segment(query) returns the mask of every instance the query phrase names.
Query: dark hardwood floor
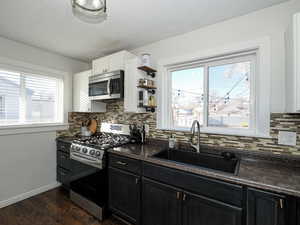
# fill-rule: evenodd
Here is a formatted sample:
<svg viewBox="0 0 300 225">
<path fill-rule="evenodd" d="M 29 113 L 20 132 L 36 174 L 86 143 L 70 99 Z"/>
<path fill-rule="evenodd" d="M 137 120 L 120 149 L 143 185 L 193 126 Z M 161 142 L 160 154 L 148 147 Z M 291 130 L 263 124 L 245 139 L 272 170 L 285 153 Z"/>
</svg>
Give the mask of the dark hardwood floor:
<svg viewBox="0 0 300 225">
<path fill-rule="evenodd" d="M 101 223 L 93 217 L 80 208 L 73 204 L 68 198 L 66 193 L 62 188 L 58 188 L 33 197 L 20 202 L 10 206 L 0 209 L 0 225 L 121 225 L 121 223 L 112 218 L 108 219 Z"/>
</svg>

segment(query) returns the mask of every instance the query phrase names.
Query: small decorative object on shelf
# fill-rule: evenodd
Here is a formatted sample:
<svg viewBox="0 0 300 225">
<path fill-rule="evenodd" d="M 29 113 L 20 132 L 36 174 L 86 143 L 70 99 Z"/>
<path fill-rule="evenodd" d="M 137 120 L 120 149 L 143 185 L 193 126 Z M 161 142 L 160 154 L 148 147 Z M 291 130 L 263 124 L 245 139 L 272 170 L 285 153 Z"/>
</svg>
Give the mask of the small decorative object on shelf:
<svg viewBox="0 0 300 225">
<path fill-rule="evenodd" d="M 154 84 L 154 81 L 152 80 L 144 79 L 140 79 L 138 83 L 138 86 L 136 87 L 148 90 L 148 92 L 154 95 L 155 94 L 155 90 L 156 88 Z"/>
<path fill-rule="evenodd" d="M 148 92 L 154 95 L 155 93 L 156 86 L 155 88 L 154 83 L 154 81 L 153 80 L 141 79 L 140 79 L 138 83 L 138 86 L 136 87 L 148 90 Z"/>
<path fill-rule="evenodd" d="M 145 79 L 139 79 L 138 86 L 143 87 L 149 87 L 150 88 L 155 87 L 154 81 L 153 80 Z"/>
<path fill-rule="evenodd" d="M 151 67 L 151 54 L 147 53 L 143 53 L 145 54 L 142 54 L 141 59 L 141 66 Z"/>
<path fill-rule="evenodd" d="M 140 91 L 139 92 L 139 100 L 138 107 L 147 109 L 146 110 L 146 112 L 155 112 L 156 104 L 155 96 L 149 94 L 149 91 L 150 90 L 142 90 Z M 150 91 L 151 94 L 155 94 L 156 93 L 151 93 Z"/>
</svg>

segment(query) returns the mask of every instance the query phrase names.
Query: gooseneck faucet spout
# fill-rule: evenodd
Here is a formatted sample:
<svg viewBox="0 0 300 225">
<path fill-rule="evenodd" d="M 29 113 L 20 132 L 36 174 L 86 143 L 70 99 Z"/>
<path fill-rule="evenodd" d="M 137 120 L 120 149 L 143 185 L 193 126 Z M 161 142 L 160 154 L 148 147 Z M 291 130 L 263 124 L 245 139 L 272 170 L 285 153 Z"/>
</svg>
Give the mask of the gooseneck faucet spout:
<svg viewBox="0 0 300 225">
<path fill-rule="evenodd" d="M 195 150 L 196 148 L 197 153 L 200 153 L 200 125 L 199 121 L 195 120 L 194 120 L 192 124 L 191 131 L 192 135 L 191 136 L 191 145 Z M 195 129 L 197 125 L 197 142 L 195 145 L 194 142 L 195 130 Z"/>
</svg>

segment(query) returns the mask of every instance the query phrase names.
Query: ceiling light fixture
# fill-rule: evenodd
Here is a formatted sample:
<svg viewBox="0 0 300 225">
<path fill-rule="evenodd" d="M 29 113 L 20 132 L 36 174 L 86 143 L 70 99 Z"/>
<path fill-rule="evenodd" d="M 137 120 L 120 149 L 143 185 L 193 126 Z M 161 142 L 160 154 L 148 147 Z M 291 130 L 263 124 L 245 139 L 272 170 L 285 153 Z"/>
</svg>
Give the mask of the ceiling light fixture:
<svg viewBox="0 0 300 225">
<path fill-rule="evenodd" d="M 85 22 L 92 23 L 99 23 L 103 21 L 107 18 L 106 7 L 106 0 L 71 0 L 73 13 L 76 17 Z"/>
</svg>

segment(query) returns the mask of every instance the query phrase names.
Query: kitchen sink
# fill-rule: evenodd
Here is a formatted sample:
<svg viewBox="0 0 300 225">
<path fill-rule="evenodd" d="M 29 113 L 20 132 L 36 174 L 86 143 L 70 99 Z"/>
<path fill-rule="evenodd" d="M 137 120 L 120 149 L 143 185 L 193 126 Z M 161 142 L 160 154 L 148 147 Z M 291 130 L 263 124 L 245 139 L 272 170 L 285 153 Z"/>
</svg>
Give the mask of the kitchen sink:
<svg viewBox="0 0 300 225">
<path fill-rule="evenodd" d="M 209 169 L 220 171 L 237 175 L 239 164 L 239 160 L 233 154 L 227 153 L 223 153 L 219 155 L 204 153 L 199 153 L 187 150 L 172 150 L 168 149 L 160 152 L 152 156 L 155 158 L 163 159 L 165 160 L 172 161 L 183 164 Z"/>
</svg>

